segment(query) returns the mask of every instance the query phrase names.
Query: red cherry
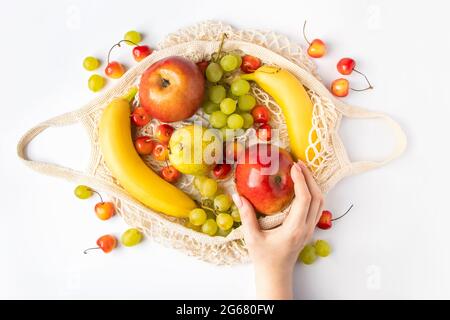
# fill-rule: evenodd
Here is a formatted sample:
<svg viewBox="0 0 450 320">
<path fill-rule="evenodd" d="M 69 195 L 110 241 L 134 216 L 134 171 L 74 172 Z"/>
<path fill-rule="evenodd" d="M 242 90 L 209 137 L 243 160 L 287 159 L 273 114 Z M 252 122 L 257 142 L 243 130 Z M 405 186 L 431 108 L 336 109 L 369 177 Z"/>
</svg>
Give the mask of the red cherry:
<svg viewBox="0 0 450 320">
<path fill-rule="evenodd" d="M 174 128 L 171 126 L 167 124 L 162 124 L 157 126 L 155 133 L 155 138 L 159 140 L 160 142 L 165 143 L 167 144 L 169 141 L 174 131 Z"/>
<path fill-rule="evenodd" d="M 303 28 L 303 35 L 305 40 L 308 44 L 309 46 L 307 51 L 309 56 L 313 58 L 319 58 L 323 57 L 326 53 L 326 46 L 324 42 L 320 39 L 314 39 L 314 40 L 310 42 L 307 38 L 305 33 L 307 21 L 305 21 Z"/>
<path fill-rule="evenodd" d="M 157 142 L 154 147 L 152 154 L 155 159 L 159 161 L 166 161 L 168 158 L 168 149 L 167 145 L 163 144 L 164 143 Z"/>
<path fill-rule="evenodd" d="M 353 92 L 354 91 L 360 92 L 368 90 L 373 89 L 373 87 L 370 82 L 366 75 L 356 69 L 355 70 L 356 64 L 356 63 L 354 59 L 350 58 L 343 58 L 338 62 L 337 67 L 338 72 L 339 72 L 344 75 L 349 75 L 353 72 L 355 72 L 361 75 L 365 78 L 366 81 L 368 86 L 366 88 L 362 89 L 358 89 L 350 88 Z"/>
<path fill-rule="evenodd" d="M 113 203 L 111 202 L 100 202 L 95 205 L 95 212 L 98 218 L 102 220 L 107 220 L 111 218 L 115 213 L 115 208 Z"/>
<path fill-rule="evenodd" d="M 132 121 L 134 125 L 140 127 L 145 125 L 149 123 L 151 119 L 150 115 L 147 113 L 143 107 L 139 107 L 135 108 L 131 116 Z"/>
<path fill-rule="evenodd" d="M 326 53 L 326 46 L 324 42 L 322 40 L 318 39 L 314 39 L 309 45 L 308 50 L 308 55 L 312 57 L 313 58 L 319 58 L 323 57 Z"/>
<path fill-rule="evenodd" d="M 125 67 L 124 69 L 123 65 L 116 61 L 112 61 L 108 63 L 105 69 L 105 73 L 108 77 L 116 79 L 120 78 L 125 72 Z"/>
<path fill-rule="evenodd" d="M 270 120 L 270 112 L 268 108 L 266 106 L 262 105 L 256 105 L 252 110 L 252 115 L 255 123 L 265 124 L 266 123 Z"/>
<path fill-rule="evenodd" d="M 245 55 L 242 57 L 242 61 L 241 68 L 242 72 L 247 73 L 251 73 L 255 71 L 260 67 L 261 67 L 261 60 L 256 57 L 249 55 Z"/>
<path fill-rule="evenodd" d="M 354 59 L 350 58 L 343 58 L 338 62 L 337 67 L 338 72 L 344 75 L 350 75 L 353 71 L 356 65 L 356 63 Z"/>
<path fill-rule="evenodd" d="M 135 46 L 132 51 L 133 56 L 136 61 L 139 62 L 145 58 L 146 57 L 150 55 L 153 51 L 149 46 L 145 45 L 137 45 L 139 46 Z"/>
<path fill-rule="evenodd" d="M 155 146 L 155 142 L 148 136 L 141 136 L 135 139 L 135 147 L 138 154 L 143 155 L 148 155 L 152 153 Z"/>
<path fill-rule="evenodd" d="M 105 235 L 98 238 L 96 243 L 98 247 L 90 248 L 85 250 L 83 254 L 87 254 L 88 251 L 92 250 L 101 249 L 104 253 L 108 253 L 112 251 L 117 245 L 117 239 L 112 235 Z"/>
<path fill-rule="evenodd" d="M 330 211 L 326 210 L 323 211 L 320 218 L 318 224 L 317 222 L 317 227 L 324 230 L 330 229 L 332 226 L 332 222 L 342 218 L 350 212 L 354 205 L 352 204 L 347 210 L 345 213 L 340 216 L 336 218 L 332 218 L 332 214 Z"/>
<path fill-rule="evenodd" d="M 332 213 L 329 211 L 326 210 L 322 212 L 321 216 L 317 225 L 318 228 L 325 230 L 330 229 L 332 226 Z"/>
<path fill-rule="evenodd" d="M 258 128 L 256 133 L 258 138 L 259 139 L 263 141 L 270 141 L 272 136 L 271 130 L 271 126 L 267 124 L 263 124 Z"/>
<path fill-rule="evenodd" d="M 200 70 L 201 70 L 202 74 L 205 74 L 206 69 L 209 64 L 209 61 L 203 60 L 205 61 L 201 61 L 196 63 Z"/>
<path fill-rule="evenodd" d="M 213 169 L 213 174 L 216 179 L 223 179 L 227 177 L 231 171 L 232 168 L 230 164 L 224 163 L 222 164 L 216 164 Z"/>
<path fill-rule="evenodd" d="M 173 183 L 177 181 L 180 178 L 181 174 L 175 167 L 171 166 L 165 166 L 161 171 L 161 175 L 163 178 L 165 180 L 171 183 Z"/>
<path fill-rule="evenodd" d="M 349 81 L 343 78 L 341 78 L 333 81 L 331 85 L 331 91 L 333 94 L 334 95 L 338 97 L 345 97 L 348 95 L 350 87 L 349 85 Z"/>
</svg>

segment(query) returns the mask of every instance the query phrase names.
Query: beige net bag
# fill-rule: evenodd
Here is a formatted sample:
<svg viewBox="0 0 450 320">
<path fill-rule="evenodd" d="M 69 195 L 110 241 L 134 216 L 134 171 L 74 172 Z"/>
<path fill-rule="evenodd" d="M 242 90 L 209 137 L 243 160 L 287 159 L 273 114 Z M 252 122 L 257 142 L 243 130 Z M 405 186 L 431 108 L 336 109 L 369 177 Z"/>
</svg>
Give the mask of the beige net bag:
<svg viewBox="0 0 450 320">
<path fill-rule="evenodd" d="M 158 242 L 183 251 L 202 260 L 217 264 L 232 264 L 244 262 L 248 257 L 240 228 L 235 229 L 226 237 L 211 237 L 187 228 L 183 225 L 185 221 L 154 212 L 134 199 L 116 183 L 103 161 L 98 142 L 98 123 L 104 107 L 115 97 L 125 94 L 130 87 L 137 84 L 142 73 L 148 66 L 162 58 L 173 55 L 181 55 L 196 62 L 209 58 L 219 47 L 218 35 L 226 33 L 228 38 L 224 45 L 224 51 L 236 51 L 257 56 L 265 63 L 280 66 L 297 76 L 307 89 L 314 106 L 312 131 L 310 135 L 310 147 L 314 150 L 315 158 L 310 160 L 308 164 L 313 169 L 316 180 L 323 192 L 327 192 L 342 178 L 382 166 L 401 155 L 406 147 L 406 137 L 399 125 L 386 115 L 347 105 L 333 97 L 320 81 L 315 71 L 315 66 L 305 54 L 302 48 L 285 37 L 273 32 L 250 30 L 238 30 L 220 22 L 208 21 L 181 30 L 167 36 L 156 51 L 124 75 L 115 86 L 80 109 L 48 120 L 29 130 L 18 143 L 18 154 L 25 164 L 35 170 L 44 174 L 61 177 L 76 183 L 81 183 L 109 193 L 115 202 L 118 214 L 124 218 L 127 223 L 142 230 L 148 237 Z M 25 151 L 26 147 L 31 140 L 47 128 L 70 125 L 76 123 L 82 123 L 89 135 L 92 149 L 90 162 L 86 172 L 80 172 L 49 163 L 35 161 L 28 158 Z M 363 161 L 359 162 L 350 162 L 338 133 L 340 122 L 343 116 L 354 118 L 379 118 L 384 120 L 393 130 L 397 144 L 392 154 L 382 162 Z M 280 130 L 279 146 L 289 149 L 289 141 L 282 113 L 278 105 L 261 89 L 253 85 L 252 90 L 259 103 L 269 106 L 273 114 L 271 124 Z M 281 224 L 289 210 L 288 208 L 278 214 L 260 219 L 261 228 L 268 229 Z M 198 195 L 192 186 L 192 177 L 184 176 L 177 186 L 197 199 Z M 220 186 L 231 192 L 234 188 L 233 179 L 229 179 Z M 141 130 L 151 134 L 156 122 L 152 122 Z M 192 119 L 198 121 L 207 121 L 200 110 Z M 145 158 L 146 163 L 153 168 L 158 170 L 158 163 L 154 163 L 150 158 Z M 254 131 L 248 130 L 239 139 L 244 140 L 250 138 Z M 319 139 L 312 143 L 312 134 L 313 130 Z M 186 123 L 181 122 L 173 125 L 178 127 Z M 322 161 L 313 161 L 318 157 Z M 320 143 L 320 150 L 315 146 Z"/>
</svg>

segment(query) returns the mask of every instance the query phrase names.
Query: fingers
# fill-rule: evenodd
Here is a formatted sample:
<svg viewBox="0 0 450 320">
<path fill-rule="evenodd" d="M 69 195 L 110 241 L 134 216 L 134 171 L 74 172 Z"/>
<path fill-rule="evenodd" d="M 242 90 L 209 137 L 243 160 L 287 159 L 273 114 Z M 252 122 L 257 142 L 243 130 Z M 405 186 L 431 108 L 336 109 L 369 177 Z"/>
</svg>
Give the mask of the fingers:
<svg viewBox="0 0 450 320">
<path fill-rule="evenodd" d="M 283 225 L 292 230 L 299 228 L 304 225 L 309 209 L 311 199 L 311 195 L 308 188 L 305 178 L 300 168 L 298 168 L 295 163 L 291 169 L 291 177 L 294 183 L 294 187 L 295 197 L 292 203 L 290 211 Z"/>
<path fill-rule="evenodd" d="M 303 163 L 299 162 L 299 166 L 300 166 L 305 177 L 306 182 L 311 195 L 311 201 L 308 213 L 306 220 L 306 236 L 305 240 L 307 241 L 311 238 L 321 214 L 323 208 L 324 202 L 323 196 L 321 191 L 310 171 Z"/>
<path fill-rule="evenodd" d="M 254 243 L 261 234 L 260 227 L 256 217 L 256 214 L 250 202 L 244 197 L 239 196 L 236 192 L 232 196 L 233 200 L 239 211 L 242 223 L 243 231 L 245 240 L 247 244 Z"/>
</svg>

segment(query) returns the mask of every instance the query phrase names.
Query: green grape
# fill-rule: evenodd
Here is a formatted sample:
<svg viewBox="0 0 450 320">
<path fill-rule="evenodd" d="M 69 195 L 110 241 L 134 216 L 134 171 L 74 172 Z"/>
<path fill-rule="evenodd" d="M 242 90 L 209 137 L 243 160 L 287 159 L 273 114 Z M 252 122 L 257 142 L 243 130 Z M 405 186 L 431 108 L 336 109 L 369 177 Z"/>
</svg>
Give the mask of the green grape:
<svg viewBox="0 0 450 320">
<path fill-rule="evenodd" d="M 248 94 L 246 94 L 244 95 L 239 97 L 238 102 L 239 109 L 242 111 L 250 111 L 256 104 L 256 99 L 252 96 Z"/>
<path fill-rule="evenodd" d="M 306 245 L 300 253 L 299 258 L 303 263 L 309 265 L 315 262 L 317 258 L 316 253 L 314 246 L 310 245 Z"/>
<path fill-rule="evenodd" d="M 95 74 L 91 76 L 88 81 L 88 86 L 91 91 L 96 92 L 100 90 L 104 87 L 105 83 L 105 78 L 97 74 Z"/>
<path fill-rule="evenodd" d="M 241 222 L 240 214 L 238 208 L 233 204 L 231 208 L 231 215 L 232 217 L 235 222 Z"/>
<path fill-rule="evenodd" d="M 201 184 L 200 190 L 199 190 L 201 195 L 208 198 L 212 197 L 216 194 L 218 186 L 216 181 L 214 179 L 208 178 Z"/>
<path fill-rule="evenodd" d="M 214 207 L 217 211 L 224 212 L 229 210 L 232 204 L 232 201 L 229 195 L 223 194 L 219 194 L 221 195 L 217 195 L 214 200 Z"/>
<path fill-rule="evenodd" d="M 220 111 L 215 111 L 210 115 L 209 120 L 211 126 L 217 129 L 219 129 L 225 127 L 227 123 L 227 115 Z"/>
<path fill-rule="evenodd" d="M 229 115 L 233 113 L 236 109 L 236 101 L 230 98 L 226 98 L 222 100 L 220 104 L 220 109 L 224 114 Z"/>
<path fill-rule="evenodd" d="M 202 183 L 207 179 L 209 179 L 205 176 L 195 176 L 194 181 L 194 185 L 197 190 L 200 190 L 201 188 Z"/>
<path fill-rule="evenodd" d="M 243 128 L 246 129 L 250 128 L 253 124 L 254 122 L 253 116 L 249 113 L 242 113 L 240 114 L 244 121 Z"/>
<path fill-rule="evenodd" d="M 217 233 L 217 229 L 218 229 L 216 221 L 213 219 L 208 219 L 202 226 L 202 232 L 211 236 L 213 236 Z"/>
<path fill-rule="evenodd" d="M 242 116 L 238 114 L 231 114 L 227 119 L 227 126 L 231 129 L 240 129 L 242 128 L 244 124 L 244 120 Z"/>
<path fill-rule="evenodd" d="M 216 86 L 211 86 L 208 90 L 208 95 L 211 102 L 219 104 L 226 96 L 226 92 L 225 88 L 221 85 L 214 85 Z"/>
<path fill-rule="evenodd" d="M 209 101 L 205 101 L 202 106 L 203 109 L 206 114 L 211 114 L 215 111 L 220 110 L 219 105 L 213 102 L 208 100 Z"/>
<path fill-rule="evenodd" d="M 207 219 L 207 216 L 206 211 L 200 208 L 197 208 L 190 211 L 189 216 L 189 222 L 194 225 L 197 226 L 204 224 Z"/>
<path fill-rule="evenodd" d="M 74 190 L 74 195 L 80 199 L 86 199 L 90 198 L 93 194 L 93 190 L 89 187 L 84 185 L 78 185 Z"/>
<path fill-rule="evenodd" d="M 236 56 L 230 54 L 226 54 L 228 55 L 223 56 L 220 61 L 220 65 L 224 71 L 229 72 L 235 70 L 238 66 L 238 60 Z"/>
<path fill-rule="evenodd" d="M 317 240 L 315 243 L 314 248 L 315 246 L 315 252 L 318 256 L 323 257 L 327 257 L 331 252 L 331 248 L 328 242 L 324 240 Z"/>
<path fill-rule="evenodd" d="M 223 75 L 223 71 L 221 67 L 218 63 L 212 62 L 206 67 L 205 73 L 207 80 L 213 83 L 220 81 Z"/>
<path fill-rule="evenodd" d="M 235 56 L 238 62 L 237 68 L 239 68 L 241 66 L 242 62 L 242 57 L 238 54 L 233 54 L 231 55 Z"/>
<path fill-rule="evenodd" d="M 186 227 L 190 229 L 194 230 L 198 232 L 201 232 L 201 226 L 196 226 L 191 223 L 189 222 L 191 221 L 187 221 L 185 224 L 185 228 Z"/>
<path fill-rule="evenodd" d="M 128 45 L 132 45 L 137 44 L 140 42 L 141 42 L 141 35 L 139 32 L 133 30 L 129 31 L 125 34 L 123 39 L 125 40 L 129 40 L 126 42 Z M 128 42 L 128 41 L 130 41 L 132 42 Z"/>
<path fill-rule="evenodd" d="M 138 229 L 132 228 L 127 230 L 122 234 L 121 238 L 121 242 L 124 246 L 129 247 L 137 245 L 142 239 L 142 234 Z"/>
<path fill-rule="evenodd" d="M 91 71 L 95 70 L 96 69 L 100 66 L 100 63 L 98 59 L 94 57 L 90 56 L 87 56 L 83 61 L 83 66 L 86 70 Z"/>
<path fill-rule="evenodd" d="M 230 88 L 231 93 L 236 96 L 242 96 L 246 94 L 250 91 L 250 85 L 248 81 L 241 79 L 237 79 L 233 81 Z"/>
<path fill-rule="evenodd" d="M 230 214 L 225 213 L 221 213 L 217 215 L 216 220 L 217 225 L 220 229 L 225 230 L 231 229 L 231 228 L 233 225 L 234 221 Z"/>
<path fill-rule="evenodd" d="M 228 90 L 226 96 L 228 98 L 230 98 L 236 101 L 238 100 L 238 97 L 232 94 L 231 90 Z"/>
<path fill-rule="evenodd" d="M 219 236 L 223 237 L 227 237 L 231 232 L 234 229 L 232 228 L 227 229 L 229 230 L 224 230 L 220 228 L 218 228 L 216 235 Z"/>
</svg>

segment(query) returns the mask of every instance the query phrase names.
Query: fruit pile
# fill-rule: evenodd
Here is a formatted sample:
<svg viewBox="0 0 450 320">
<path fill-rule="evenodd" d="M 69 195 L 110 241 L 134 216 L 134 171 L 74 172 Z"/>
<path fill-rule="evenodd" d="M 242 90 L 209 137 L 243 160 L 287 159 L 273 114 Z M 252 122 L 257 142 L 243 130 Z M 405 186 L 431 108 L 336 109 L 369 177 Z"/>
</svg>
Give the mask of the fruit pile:
<svg viewBox="0 0 450 320">
<path fill-rule="evenodd" d="M 217 51 L 208 59 L 196 63 L 182 56 L 169 56 L 151 64 L 126 94 L 111 101 L 104 110 L 99 124 L 99 142 L 104 162 L 120 185 L 132 196 L 150 209 L 176 218 L 186 227 L 209 236 L 227 236 L 241 224 L 239 211 L 231 199 L 229 182 L 234 182 L 234 189 L 249 200 L 260 215 L 273 215 L 287 208 L 294 196 L 294 185 L 289 173 L 294 160 L 307 162 L 314 157 L 309 148 L 312 125 L 313 103 L 305 88 L 295 75 L 280 67 L 266 65 L 257 57 L 236 51 L 224 52 L 223 45 L 226 38 L 224 33 Z M 273 98 L 283 113 L 290 144 L 290 152 L 275 145 L 273 137 L 276 132 L 271 126 L 272 110 L 259 102 L 253 90 L 256 85 Z M 141 38 L 139 33 L 131 31 L 109 51 L 105 73 L 109 78 L 120 78 L 126 71 L 121 62 L 110 60 L 113 49 L 124 43 L 134 46 L 133 55 L 137 63 L 153 52 L 148 46 L 139 45 Z M 298 259 L 307 265 L 313 263 L 317 256 L 326 257 L 332 250 L 324 239 L 304 247 Z M 102 221 L 111 218 L 115 212 L 114 204 L 101 201 L 94 210 Z M 138 229 L 129 229 L 122 235 L 121 242 L 125 247 L 141 242 L 142 234 Z M 325 43 L 318 38 L 309 43 L 308 53 L 311 57 L 319 58 L 326 54 Z M 97 247 L 108 253 L 117 246 L 117 241 L 113 235 L 105 235 L 97 240 Z M 356 72 L 354 59 L 345 58 L 338 63 L 338 71 L 346 75 Z M 346 96 L 350 86 L 339 78 L 330 90 L 337 96 Z M 99 91 L 106 81 L 101 75 L 93 75 L 89 81 L 90 90 Z M 323 229 L 329 229 L 333 220 L 330 211 L 324 211 L 317 227 Z M 87 70 L 96 70 L 100 65 L 99 60 L 89 56 L 83 63 Z M 76 193 L 81 198 L 89 198 L 96 191 L 80 185 Z M 254 144 L 247 146 L 247 130 L 254 130 L 257 140 Z M 186 183 L 193 185 L 188 195 L 185 191 Z M 268 173 L 266 169 L 276 163 L 276 169 Z M 312 142 L 316 143 L 317 137 L 312 136 Z M 198 150 L 202 156 L 196 158 Z M 204 120 L 198 124 L 197 118 Z"/>
</svg>

